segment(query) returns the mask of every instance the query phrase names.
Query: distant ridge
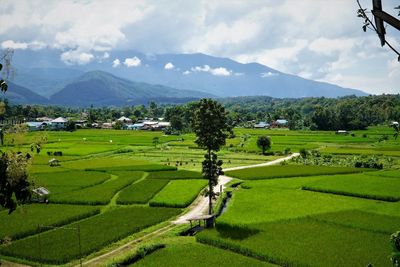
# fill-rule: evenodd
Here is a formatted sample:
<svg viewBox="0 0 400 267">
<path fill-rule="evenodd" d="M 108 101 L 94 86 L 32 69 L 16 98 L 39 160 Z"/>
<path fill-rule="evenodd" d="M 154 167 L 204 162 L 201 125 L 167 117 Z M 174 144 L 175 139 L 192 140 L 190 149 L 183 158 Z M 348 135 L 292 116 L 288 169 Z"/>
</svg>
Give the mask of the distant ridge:
<svg viewBox="0 0 400 267">
<path fill-rule="evenodd" d="M 12 82 L 7 82 L 8 85 L 8 89 L 6 93 L 2 93 L 0 97 L 6 98 L 10 103 L 19 104 L 49 104 L 49 100 L 46 98 L 37 94 L 31 90 L 22 86 L 16 84 Z"/>
<path fill-rule="evenodd" d="M 16 69 L 23 69 L 15 79 L 16 83 L 35 90 L 38 94 L 46 96 L 59 91 L 76 79 L 78 74 L 98 70 L 110 73 L 117 77 L 138 83 L 156 84 L 172 88 L 193 90 L 198 93 L 193 97 L 199 97 L 198 92 L 201 92 L 219 97 L 252 96 L 260 95 L 281 98 L 326 97 L 334 98 L 348 95 L 365 96 L 365 92 L 355 89 L 341 87 L 334 84 L 307 79 L 294 75 L 282 72 L 258 63 L 240 63 L 231 59 L 212 56 L 200 53 L 190 54 L 170 54 L 148 55 L 132 50 L 114 50 L 108 52 L 108 57 L 100 60 L 94 60 L 84 65 L 66 65 L 60 58 L 61 51 L 54 49 L 46 49 L 33 51 L 28 50 L 19 50 L 14 54 L 13 61 Z M 137 58 L 138 63 L 134 65 L 125 64 L 125 59 Z M 34 87 L 28 86 L 30 81 L 40 81 L 40 86 Z M 134 102 L 139 99 L 133 98 Z M 114 64 L 115 60 L 119 64 Z"/>
<path fill-rule="evenodd" d="M 60 91 L 50 97 L 50 102 L 55 104 L 69 106 L 87 106 L 91 105 L 98 106 L 106 106 L 111 105 L 122 106 L 120 105 L 146 104 L 150 101 L 155 101 L 161 103 L 180 103 L 204 97 L 212 97 L 211 94 L 189 90 L 182 90 L 160 85 L 154 85 L 142 82 L 135 82 L 120 78 L 103 71 L 92 71 L 84 74 L 67 85 Z"/>
</svg>

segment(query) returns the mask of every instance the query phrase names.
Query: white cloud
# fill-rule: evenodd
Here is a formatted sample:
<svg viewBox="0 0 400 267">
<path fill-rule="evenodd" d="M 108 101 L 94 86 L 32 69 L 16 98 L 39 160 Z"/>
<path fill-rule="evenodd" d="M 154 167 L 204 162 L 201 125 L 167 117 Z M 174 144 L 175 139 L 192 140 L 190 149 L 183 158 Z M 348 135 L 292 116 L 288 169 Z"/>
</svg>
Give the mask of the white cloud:
<svg viewBox="0 0 400 267">
<path fill-rule="evenodd" d="M 326 55 L 331 55 L 335 52 L 347 52 L 351 50 L 356 44 L 357 40 L 354 38 L 326 38 L 322 37 L 313 41 L 309 44 L 308 49 L 319 54 Z"/>
<path fill-rule="evenodd" d="M 15 42 L 12 40 L 9 40 L 2 42 L 1 46 L 3 50 L 4 49 L 10 48 L 13 49 L 21 49 L 23 50 L 28 48 L 28 44 L 23 42 Z"/>
<path fill-rule="evenodd" d="M 219 76 L 230 76 L 232 72 L 228 70 L 227 69 L 222 67 L 217 67 L 219 68 L 211 69 L 210 71 L 212 75 Z"/>
<path fill-rule="evenodd" d="M 111 56 L 110 55 L 108 52 L 104 52 L 103 56 L 102 57 L 103 59 L 107 59 Z"/>
<path fill-rule="evenodd" d="M 117 57 L 113 62 L 112 67 L 115 68 L 119 66 L 121 65 L 119 64 L 121 64 L 119 59 Z"/>
<path fill-rule="evenodd" d="M 126 58 L 123 64 L 128 67 L 137 67 L 141 65 L 141 60 L 137 57 L 135 56 L 131 58 Z"/>
<path fill-rule="evenodd" d="M 61 57 L 60 57 L 63 62 L 69 65 L 73 65 L 76 64 L 80 65 L 84 65 L 90 62 L 94 59 L 94 55 L 89 53 L 83 52 L 76 50 L 70 50 L 61 54 Z"/>
<path fill-rule="evenodd" d="M 185 75 L 187 75 L 191 73 L 189 70 L 187 70 L 182 73 Z"/>
<path fill-rule="evenodd" d="M 165 63 L 164 69 L 169 70 L 174 69 L 174 65 L 170 62 L 169 61 L 166 65 Z"/>
<path fill-rule="evenodd" d="M 269 71 L 269 72 L 260 73 L 262 74 L 260 76 L 263 78 L 267 78 L 276 76 L 280 75 L 278 73 L 274 73 Z"/>
<path fill-rule="evenodd" d="M 397 57 L 386 47 L 381 48 L 376 34 L 370 31 L 364 33 L 361 28 L 363 22 L 353 14 L 358 7 L 355 1 L 342 0 L 328 1 L 305 0 L 299 1 L 285 0 L 247 1 L 243 0 L 227 1 L 184 1 L 118 0 L 116 5 L 113 1 L 101 0 L 70 1 L 66 0 L 53 1 L 43 0 L 1 0 L 0 11 L 0 40 L 15 41 L 7 43 L 17 49 L 39 49 L 45 46 L 70 52 L 63 58 L 79 58 L 73 62 L 91 61 L 90 55 L 95 55 L 99 61 L 102 53 L 116 49 L 132 49 L 150 54 L 167 53 L 200 52 L 219 57 L 233 58 L 245 63 L 257 62 L 282 71 L 308 78 L 320 79 L 342 75 L 342 84 L 379 91 L 399 91 L 399 79 L 396 71 L 388 69 L 387 62 Z M 387 38 L 395 47 L 399 49 L 399 35 L 388 27 Z M 388 12 L 395 12 L 392 7 L 397 5 L 398 0 L 386 0 L 384 4 Z M 229 70 L 220 69 L 213 73 L 237 75 Z M 366 83 L 361 77 L 368 77 L 381 82 Z M 370 11 L 371 1 L 363 0 L 362 4 Z M 70 51 L 76 51 L 73 57 Z M 122 57 L 120 64 L 125 63 Z"/>
<path fill-rule="evenodd" d="M 227 69 L 223 67 L 212 68 L 208 65 L 204 65 L 202 66 L 196 66 L 191 68 L 191 71 L 194 72 L 207 72 L 213 75 L 218 76 L 230 76 L 232 73 L 232 71 Z"/>
</svg>

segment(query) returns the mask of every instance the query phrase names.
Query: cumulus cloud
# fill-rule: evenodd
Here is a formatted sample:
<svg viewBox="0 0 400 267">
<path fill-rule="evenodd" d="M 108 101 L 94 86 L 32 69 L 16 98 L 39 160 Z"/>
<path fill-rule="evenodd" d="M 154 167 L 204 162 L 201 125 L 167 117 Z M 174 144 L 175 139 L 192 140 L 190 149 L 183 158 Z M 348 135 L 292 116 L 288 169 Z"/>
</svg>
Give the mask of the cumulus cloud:
<svg viewBox="0 0 400 267">
<path fill-rule="evenodd" d="M 110 55 L 108 52 L 104 52 L 103 56 L 102 57 L 103 59 L 107 59 L 111 56 Z"/>
<path fill-rule="evenodd" d="M 208 72 L 213 75 L 218 76 L 230 76 L 232 73 L 232 71 L 227 69 L 223 67 L 212 68 L 208 65 L 205 65 L 201 66 L 196 66 L 191 68 L 191 72 Z"/>
<path fill-rule="evenodd" d="M 182 73 L 185 75 L 187 75 L 191 73 L 189 70 L 187 70 Z"/>
<path fill-rule="evenodd" d="M 130 67 L 137 67 L 141 65 L 141 60 L 137 57 L 135 56 L 131 58 L 127 58 L 125 59 L 123 64 L 129 68 Z"/>
<path fill-rule="evenodd" d="M 210 70 L 211 74 L 218 76 L 230 76 L 232 72 L 231 71 L 226 69 L 227 68 L 219 67 L 218 68 L 212 69 Z"/>
<path fill-rule="evenodd" d="M 359 84 L 356 88 L 372 90 L 398 88 L 400 81 L 399 75 L 386 76 L 389 72 L 394 73 L 386 63 L 396 57 L 385 47 L 381 49 L 377 35 L 371 32 L 364 33 L 361 28 L 362 21 L 353 14 L 357 8 L 356 2 L 347 0 L 327 1 L 303 0 L 294 4 L 292 0 L 270 1 L 180 1 L 120 0 L 116 2 L 100 0 L 71 1 L 67 0 L 52 1 L 44 0 L 2 0 L 0 7 L 0 40 L 15 40 L 5 45 L 20 49 L 38 49 L 43 46 L 58 48 L 65 53 L 64 58 L 76 58 L 66 62 L 91 62 L 90 55 L 96 55 L 116 49 L 121 50 L 132 49 L 146 53 L 195 53 L 200 52 L 214 56 L 232 58 L 244 63 L 257 62 L 288 73 L 321 80 L 342 76 L 340 84 L 349 87 Z M 399 48 L 399 35 L 388 27 L 386 36 L 395 46 Z M 208 73 L 216 75 L 237 75 L 228 69 L 209 69 Z M 387 0 L 384 4 L 388 12 L 397 15 L 392 7 L 398 5 L 396 0 Z M 381 82 L 378 87 L 376 82 L 366 83 L 361 78 L 367 76 Z M 363 0 L 362 4 L 370 11 L 371 1 Z M 80 51 L 72 54 L 67 51 Z M 121 57 L 121 65 L 125 63 Z"/>
<path fill-rule="evenodd" d="M 167 62 L 169 63 L 165 64 L 164 69 L 169 70 L 175 69 L 173 68 L 175 67 L 171 62 Z"/>
<path fill-rule="evenodd" d="M 115 68 L 119 66 L 121 65 L 119 64 L 121 64 L 119 59 L 117 57 L 113 62 L 112 67 Z"/>
<path fill-rule="evenodd" d="M 73 65 L 76 64 L 80 65 L 84 65 L 90 62 L 94 59 L 94 55 L 90 53 L 82 52 L 81 52 L 77 50 L 68 50 L 70 51 L 63 52 L 60 57 L 63 62 L 69 65 Z"/>
<path fill-rule="evenodd" d="M 270 72 L 265 72 L 260 74 L 261 77 L 263 78 L 267 78 L 276 76 L 280 75 L 278 73 L 274 73 L 269 71 Z"/>
<path fill-rule="evenodd" d="M 43 43 L 38 41 L 33 41 L 28 43 L 26 42 L 16 42 L 12 40 L 6 40 L 1 43 L 1 48 L 4 49 L 12 49 L 16 50 L 20 49 L 23 50 L 28 49 L 37 50 L 42 49 L 46 47 L 46 44 Z"/>
</svg>

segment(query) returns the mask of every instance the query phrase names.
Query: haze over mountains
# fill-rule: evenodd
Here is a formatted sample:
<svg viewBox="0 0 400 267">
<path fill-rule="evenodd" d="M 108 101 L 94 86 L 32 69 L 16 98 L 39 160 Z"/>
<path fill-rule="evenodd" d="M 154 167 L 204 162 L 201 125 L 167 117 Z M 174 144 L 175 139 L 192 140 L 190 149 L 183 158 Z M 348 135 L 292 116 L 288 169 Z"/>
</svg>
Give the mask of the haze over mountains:
<svg viewBox="0 0 400 267">
<path fill-rule="evenodd" d="M 150 100 L 177 103 L 204 97 L 226 97 L 264 95 L 281 98 L 318 97 L 335 97 L 349 95 L 361 96 L 366 94 L 359 90 L 344 88 L 331 84 L 309 80 L 293 75 L 283 73 L 258 63 L 242 64 L 230 59 L 214 57 L 202 54 L 177 54 L 147 55 L 134 51 L 121 51 L 105 52 L 94 57 L 84 58 L 60 58 L 60 50 L 43 49 L 35 51 L 29 50 L 17 50 L 12 61 L 16 71 L 12 82 L 46 98 L 41 100 L 36 96 L 31 98 L 27 96 L 16 97 L 21 88 L 14 92 L 13 99 L 16 103 L 59 104 L 68 106 L 109 105 L 118 105 L 146 103 Z M 10 97 L 13 85 L 6 96 Z"/>
</svg>

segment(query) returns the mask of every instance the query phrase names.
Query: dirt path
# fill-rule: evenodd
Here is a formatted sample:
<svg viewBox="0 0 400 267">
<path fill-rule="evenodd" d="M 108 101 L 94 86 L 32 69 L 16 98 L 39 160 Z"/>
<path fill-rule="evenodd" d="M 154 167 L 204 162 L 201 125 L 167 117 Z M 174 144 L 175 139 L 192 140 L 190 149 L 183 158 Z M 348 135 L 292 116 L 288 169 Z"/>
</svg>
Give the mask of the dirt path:
<svg viewBox="0 0 400 267">
<path fill-rule="evenodd" d="M 201 215 L 206 214 L 208 210 L 208 197 L 199 196 L 189 209 L 189 211 L 172 222 L 175 224 L 183 224 L 188 222 L 187 219 L 195 217 Z M 244 166 L 235 167 L 224 169 L 224 171 L 228 171 L 244 169 L 257 167 L 273 165 L 281 163 L 283 161 L 291 159 L 291 158 L 299 156 L 299 153 L 294 153 L 287 157 L 281 158 L 268 162 L 259 164 Z M 220 192 L 221 186 L 223 191 L 226 184 L 232 180 L 233 178 L 223 175 L 219 176 L 219 182 L 217 186 L 214 187 L 215 192 Z"/>
<path fill-rule="evenodd" d="M 187 219 L 196 216 L 205 214 L 208 210 L 208 198 L 200 195 L 192 205 L 188 208 L 188 212 L 181 216 L 170 224 L 153 232 L 147 234 L 141 237 L 131 241 L 113 250 L 86 261 L 82 262 L 84 266 L 102 266 L 106 263 L 111 259 L 121 255 L 125 252 L 129 251 L 135 248 L 140 242 L 147 240 L 157 237 L 169 231 L 178 225 L 188 223 Z M 265 163 L 246 166 L 235 167 L 231 168 L 223 169 L 226 171 L 250 168 L 278 164 L 283 161 L 299 156 L 299 153 L 295 153 L 287 157 L 278 159 Z M 220 192 L 220 188 L 224 189 L 227 183 L 233 179 L 233 178 L 223 175 L 219 176 L 219 183 L 215 188 L 215 192 Z M 75 266 L 78 267 L 79 265 Z"/>
</svg>

